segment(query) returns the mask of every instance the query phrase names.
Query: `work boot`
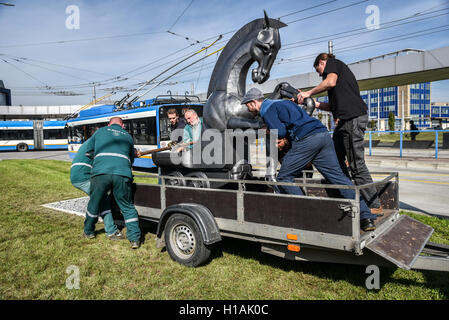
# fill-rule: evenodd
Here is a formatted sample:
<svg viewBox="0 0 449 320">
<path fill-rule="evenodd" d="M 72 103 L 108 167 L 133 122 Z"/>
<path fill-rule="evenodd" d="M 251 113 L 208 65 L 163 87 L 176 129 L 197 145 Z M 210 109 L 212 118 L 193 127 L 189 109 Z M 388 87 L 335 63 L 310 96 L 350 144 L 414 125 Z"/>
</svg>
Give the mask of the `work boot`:
<svg viewBox="0 0 449 320">
<path fill-rule="evenodd" d="M 106 236 L 111 240 L 120 240 L 124 239 L 124 237 L 122 233 L 121 234 L 120 230 L 117 230 L 112 234 Z"/>
<path fill-rule="evenodd" d="M 384 216 L 384 214 L 382 206 L 378 207 L 380 208 L 370 208 L 371 214 L 372 214 L 376 215 L 380 217 Z"/>
<path fill-rule="evenodd" d="M 376 229 L 375 225 L 373 221 L 374 220 L 368 219 L 362 219 L 360 222 L 360 228 L 364 231 L 372 231 Z"/>
<path fill-rule="evenodd" d="M 87 233 L 83 232 L 83 236 L 88 239 L 94 239 L 95 237 L 95 233 L 89 234 L 85 234 Z"/>
<path fill-rule="evenodd" d="M 135 241 L 130 241 L 131 245 L 132 250 L 133 249 L 137 249 L 139 248 L 141 244 L 139 240 Z"/>
</svg>

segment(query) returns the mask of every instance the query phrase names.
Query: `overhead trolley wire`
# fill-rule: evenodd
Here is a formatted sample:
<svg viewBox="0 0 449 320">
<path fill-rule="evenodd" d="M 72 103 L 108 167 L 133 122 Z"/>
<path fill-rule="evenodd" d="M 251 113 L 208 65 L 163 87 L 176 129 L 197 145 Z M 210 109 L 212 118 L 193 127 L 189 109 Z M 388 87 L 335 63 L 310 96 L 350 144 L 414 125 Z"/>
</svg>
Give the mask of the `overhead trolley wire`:
<svg viewBox="0 0 449 320">
<path fill-rule="evenodd" d="M 174 22 L 168 29 L 169 30 L 171 30 L 177 23 L 180 19 L 185 13 L 193 3 L 194 1 L 195 0 L 191 0 L 191 2 L 189 4 L 177 18 Z"/>
<path fill-rule="evenodd" d="M 324 3 L 306 8 L 295 11 L 278 17 L 277 19 L 279 19 L 292 15 L 313 9 L 330 3 L 338 1 L 339 0 L 332 0 Z"/>
<path fill-rule="evenodd" d="M 184 67 L 171 75 L 165 78 L 155 85 L 143 93 L 142 95 L 138 96 L 138 98 L 142 98 L 144 96 L 152 90 L 158 86 L 163 83 L 170 78 L 186 69 L 195 64 L 207 58 L 208 57 L 213 55 L 224 49 L 224 47 L 221 48 L 197 60 Z"/>
<path fill-rule="evenodd" d="M 400 23 L 392 25 L 388 25 L 398 22 L 419 17 L 433 13 L 440 12 L 445 10 L 449 10 L 449 8 L 442 8 L 444 9 L 436 10 L 431 12 L 425 13 L 420 12 L 404 18 L 389 21 L 383 23 L 379 25 L 379 29 L 370 30 L 366 30 L 366 27 L 354 29 L 342 32 L 330 34 L 318 37 L 294 42 L 283 45 L 282 50 L 287 50 L 301 46 L 313 44 L 317 43 L 322 41 L 315 42 L 309 43 L 312 41 L 322 39 L 331 39 L 333 40 L 351 36 L 356 35 L 378 31 L 394 27 L 417 22 L 421 21 L 435 18 L 449 14 L 449 12 L 441 13 L 437 15 Z M 335 37 L 341 35 L 363 30 L 365 31 L 359 33 L 346 35 L 345 36 Z"/>
<path fill-rule="evenodd" d="M 206 47 L 203 48 L 199 50 L 185 58 L 175 64 L 164 70 L 157 75 L 151 79 L 147 81 L 140 87 L 131 94 L 127 94 L 120 102 L 119 104 L 120 106 L 126 103 L 127 99 L 128 99 L 139 91 L 146 86 L 152 82 L 160 76 L 165 73 L 182 63 L 203 51 L 206 50 L 212 46 L 218 41 L 222 38 L 221 34 L 215 41 Z"/>
<path fill-rule="evenodd" d="M 51 88 L 47 84 L 25 71 L 15 65 L 11 63 L 6 60 L 4 59 L 6 58 L 1 58 L 1 60 L 5 62 L 7 64 L 20 71 L 28 76 L 34 80 L 42 84 L 46 87 Z"/>
<path fill-rule="evenodd" d="M 334 46 L 334 51 L 341 53 L 341 52 L 345 52 L 379 45 L 391 42 L 399 41 L 404 40 L 415 37 L 419 37 L 449 30 L 449 28 L 447 28 L 440 30 L 436 30 L 445 27 L 449 27 L 449 23 L 437 27 L 425 29 L 422 30 L 396 36 L 378 40 L 376 41 L 371 41 L 357 44 L 340 48 Z M 282 64 L 296 62 L 316 57 L 316 54 L 311 54 L 290 58 L 285 58 L 275 64 Z"/>
<path fill-rule="evenodd" d="M 77 42 L 89 41 L 118 38 L 139 36 L 146 35 L 162 34 L 166 32 L 164 31 L 156 31 L 154 32 L 146 32 L 140 33 L 126 34 L 106 36 L 87 38 L 68 40 L 60 40 L 43 42 L 39 42 L 19 44 L 14 44 L 0 45 L 0 48 L 13 48 L 20 47 L 37 46 L 44 45 L 63 44 Z"/>
<path fill-rule="evenodd" d="M 337 8 L 332 9 L 324 12 L 319 13 L 305 17 L 290 21 L 286 22 L 284 22 L 288 25 L 295 23 L 299 21 L 302 21 L 319 16 L 321 16 L 329 13 L 333 13 L 336 11 L 341 10 L 358 5 L 366 2 L 371 0 L 365 0 L 361 1 L 351 4 Z"/>
</svg>

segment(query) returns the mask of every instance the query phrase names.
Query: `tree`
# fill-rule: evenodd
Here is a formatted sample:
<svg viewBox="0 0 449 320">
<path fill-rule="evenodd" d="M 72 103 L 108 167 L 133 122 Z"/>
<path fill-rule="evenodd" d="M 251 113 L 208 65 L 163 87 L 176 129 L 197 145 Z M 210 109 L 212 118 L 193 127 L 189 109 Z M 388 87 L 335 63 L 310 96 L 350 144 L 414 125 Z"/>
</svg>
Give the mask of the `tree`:
<svg viewBox="0 0 449 320">
<path fill-rule="evenodd" d="M 395 129 L 395 117 L 394 113 L 390 111 L 389 113 L 388 122 L 389 129 L 390 131 L 394 131 Z"/>
</svg>

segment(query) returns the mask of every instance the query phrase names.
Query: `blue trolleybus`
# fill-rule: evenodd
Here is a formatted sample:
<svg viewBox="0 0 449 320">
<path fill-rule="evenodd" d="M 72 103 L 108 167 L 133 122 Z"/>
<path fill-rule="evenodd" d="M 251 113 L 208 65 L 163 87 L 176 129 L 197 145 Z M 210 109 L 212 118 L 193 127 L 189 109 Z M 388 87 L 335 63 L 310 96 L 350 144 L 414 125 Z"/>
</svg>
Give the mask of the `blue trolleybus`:
<svg viewBox="0 0 449 320">
<path fill-rule="evenodd" d="M 138 150 L 142 151 L 166 147 L 170 141 L 170 123 L 167 115 L 167 111 L 173 108 L 177 110 L 179 116 L 183 117 L 183 109 L 193 109 L 197 112 L 199 117 L 202 117 L 202 112 L 203 104 L 197 96 L 187 96 L 163 95 L 152 99 L 136 102 L 131 105 L 121 108 L 115 105 L 108 105 L 96 106 L 86 110 L 80 111 L 76 117 L 68 119 L 67 124 L 69 131 L 68 135 L 69 146 L 68 146 L 70 157 L 74 157 L 81 144 L 89 138 L 97 128 L 106 126 L 112 117 L 121 117 L 124 122 L 126 130 L 130 133 L 133 138 L 135 146 Z M 155 167 L 150 154 L 134 160 L 133 167 L 150 168 Z"/>
<path fill-rule="evenodd" d="M 35 120 L 33 121 L 0 121 L 0 150 L 14 150 L 22 152 L 30 150 L 68 149 L 67 132 L 65 128 L 66 121 L 51 121 Z"/>
</svg>

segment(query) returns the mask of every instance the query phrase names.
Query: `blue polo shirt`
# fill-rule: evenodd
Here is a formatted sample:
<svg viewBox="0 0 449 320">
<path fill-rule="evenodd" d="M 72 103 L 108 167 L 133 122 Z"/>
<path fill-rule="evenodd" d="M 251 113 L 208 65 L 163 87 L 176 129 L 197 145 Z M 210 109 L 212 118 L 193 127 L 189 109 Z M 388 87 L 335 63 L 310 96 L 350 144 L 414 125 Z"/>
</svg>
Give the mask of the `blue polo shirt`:
<svg viewBox="0 0 449 320">
<path fill-rule="evenodd" d="M 275 100 L 265 99 L 262 104 L 259 112 L 269 130 L 278 129 L 278 139 L 286 137 L 292 141 L 301 139 L 311 134 L 328 131 L 326 127 L 317 119 L 308 115 L 305 111 L 292 101 L 286 100 Z"/>
</svg>

